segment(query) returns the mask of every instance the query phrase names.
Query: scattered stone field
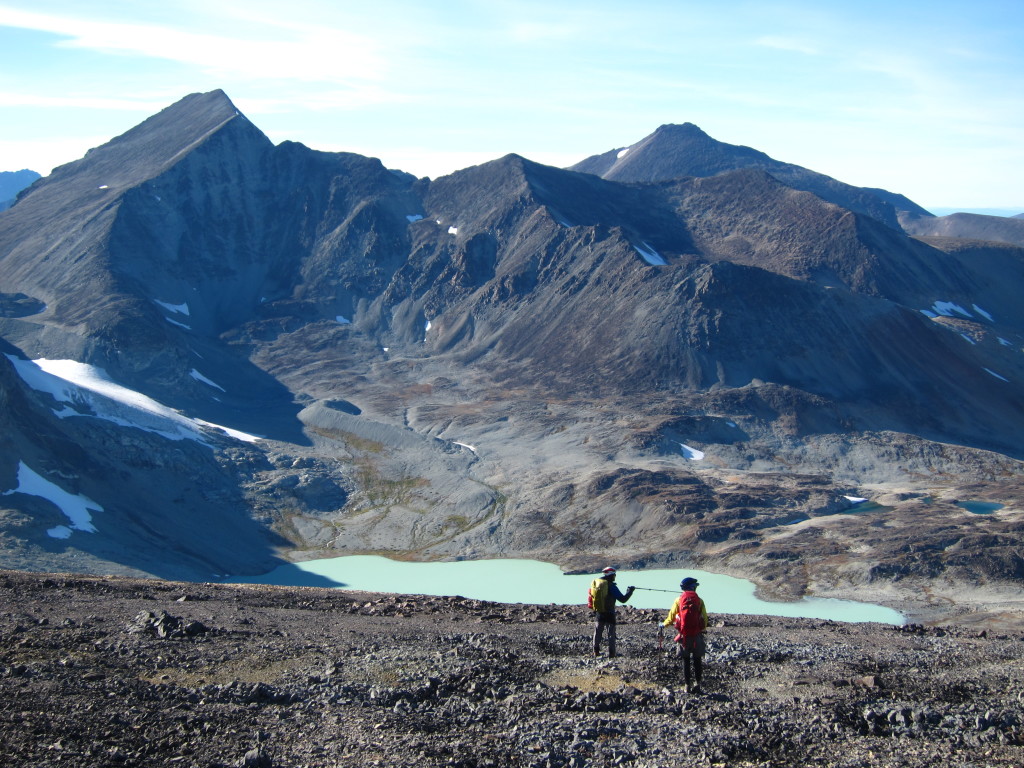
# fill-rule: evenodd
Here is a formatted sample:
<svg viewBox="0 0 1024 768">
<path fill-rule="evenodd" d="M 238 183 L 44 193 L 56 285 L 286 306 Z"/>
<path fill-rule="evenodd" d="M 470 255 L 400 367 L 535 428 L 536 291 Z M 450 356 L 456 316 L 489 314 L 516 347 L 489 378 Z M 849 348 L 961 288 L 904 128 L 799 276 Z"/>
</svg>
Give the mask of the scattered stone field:
<svg viewBox="0 0 1024 768">
<path fill-rule="evenodd" d="M 660 611 L 620 608 L 620 657 L 595 659 L 590 653 L 590 621 L 586 607 L 491 603 L 455 597 L 396 596 L 321 589 L 204 584 L 0 571 L 0 739 L 5 766 L 175 766 L 205 768 L 322 768 L 344 766 L 572 767 L 595 766 L 821 766 L 851 768 L 874 766 L 1021 766 L 1024 758 L 1024 638 L 977 628 L 865 625 L 715 613 L 714 594 L 704 594 L 712 615 L 702 694 L 685 695 L 668 637 L 659 640 Z"/>
</svg>

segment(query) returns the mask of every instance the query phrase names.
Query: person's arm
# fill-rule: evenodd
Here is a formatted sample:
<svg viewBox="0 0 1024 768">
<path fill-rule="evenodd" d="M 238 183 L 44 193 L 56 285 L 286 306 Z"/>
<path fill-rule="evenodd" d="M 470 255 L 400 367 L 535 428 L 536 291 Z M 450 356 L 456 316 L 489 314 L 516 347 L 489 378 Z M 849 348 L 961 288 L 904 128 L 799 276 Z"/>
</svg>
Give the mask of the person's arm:
<svg viewBox="0 0 1024 768">
<path fill-rule="evenodd" d="M 633 591 L 637 587 L 627 587 L 625 596 L 622 590 L 618 588 L 618 584 L 610 584 L 608 591 L 608 596 L 613 600 L 623 603 L 633 597 Z"/>
<path fill-rule="evenodd" d="M 703 630 L 706 630 L 708 626 L 708 617 L 705 604 L 703 600 L 701 600 L 700 607 L 701 607 L 702 627 Z"/>
<path fill-rule="evenodd" d="M 662 622 L 662 626 L 668 626 L 672 625 L 676 618 L 678 611 L 678 600 L 673 602 L 673 603 L 664 622 Z"/>
</svg>

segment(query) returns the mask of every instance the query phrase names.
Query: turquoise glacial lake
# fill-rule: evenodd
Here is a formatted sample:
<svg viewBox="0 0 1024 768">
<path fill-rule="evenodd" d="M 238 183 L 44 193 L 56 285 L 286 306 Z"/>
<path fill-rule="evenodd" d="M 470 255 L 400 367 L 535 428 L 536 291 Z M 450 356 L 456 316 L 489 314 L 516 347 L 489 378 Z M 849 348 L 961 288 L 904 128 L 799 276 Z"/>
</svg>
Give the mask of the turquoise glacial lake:
<svg viewBox="0 0 1024 768">
<path fill-rule="evenodd" d="M 284 565 L 263 576 L 226 580 L 235 582 L 289 586 L 315 586 L 386 593 L 455 596 L 505 603 L 585 605 L 588 585 L 599 574 L 565 575 L 555 564 L 523 559 L 500 559 L 430 563 L 395 561 L 377 556 L 346 556 Z M 638 588 L 628 603 L 634 607 L 668 609 L 678 593 L 679 582 L 686 576 L 696 577 L 700 581 L 699 593 L 705 600 L 709 613 L 751 614 L 824 619 L 846 622 L 872 622 L 901 625 L 906 621 L 900 613 L 887 607 L 852 601 L 811 597 L 792 602 L 771 602 L 756 598 L 754 584 L 743 579 L 695 570 L 662 569 L 637 571 L 619 570 L 617 583 L 623 591 L 631 584 Z"/>
</svg>

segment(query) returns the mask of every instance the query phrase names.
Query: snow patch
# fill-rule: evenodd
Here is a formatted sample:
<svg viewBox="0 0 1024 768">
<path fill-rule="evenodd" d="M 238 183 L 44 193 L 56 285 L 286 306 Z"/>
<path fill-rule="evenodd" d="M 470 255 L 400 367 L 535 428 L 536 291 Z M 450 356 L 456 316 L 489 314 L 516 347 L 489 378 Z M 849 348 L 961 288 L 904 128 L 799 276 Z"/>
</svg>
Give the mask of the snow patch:
<svg viewBox="0 0 1024 768">
<path fill-rule="evenodd" d="M 1001 375 L 987 368 L 984 368 L 985 371 L 994 377 L 1001 380 L 1005 382 L 1009 382 L 1009 380 Z"/>
<path fill-rule="evenodd" d="M 457 235 L 458 233 L 458 227 L 454 226 L 449 226 L 448 231 L 449 234 L 453 235 Z"/>
<path fill-rule="evenodd" d="M 966 340 L 973 345 L 977 345 L 976 344 L 975 340 L 966 334 L 964 333 L 960 333 L 961 336 Z"/>
<path fill-rule="evenodd" d="M 967 318 L 972 318 L 972 314 L 962 307 L 952 302 L 942 301 L 935 301 L 930 309 L 940 316 L 952 317 L 955 313 Z"/>
<path fill-rule="evenodd" d="M 413 223 L 422 220 L 424 217 L 418 214 L 410 214 L 405 216 L 408 222 Z"/>
<path fill-rule="evenodd" d="M 193 420 L 199 425 L 222 433 L 239 441 L 253 443 L 263 439 L 261 436 L 255 435 L 219 425 L 199 419 Z"/>
<path fill-rule="evenodd" d="M 425 324 L 424 331 L 424 332 L 428 332 L 431 330 L 432 324 L 430 320 L 428 319 Z"/>
<path fill-rule="evenodd" d="M 203 375 L 195 369 L 190 370 L 190 375 L 193 379 L 226 393 L 226 390 Z"/>
<path fill-rule="evenodd" d="M 851 503 L 855 505 L 863 503 L 868 501 L 868 499 L 859 497 L 849 496 L 845 496 L 843 497 Z"/>
<path fill-rule="evenodd" d="M 1011 347 L 1014 345 L 1010 341 L 1006 339 L 1001 337 L 997 337 L 1000 344 L 1007 347 Z"/>
<path fill-rule="evenodd" d="M 994 322 L 993 316 L 989 313 L 981 308 L 976 304 L 972 304 L 972 307 L 977 313 L 981 315 L 990 322 Z"/>
<path fill-rule="evenodd" d="M 474 446 L 467 444 L 461 442 L 453 441 L 454 445 L 456 445 L 467 449 L 473 453 L 477 455 L 477 450 Z"/>
<path fill-rule="evenodd" d="M 103 190 L 109 189 L 109 186 L 107 185 L 101 185 L 97 188 Z"/>
<path fill-rule="evenodd" d="M 686 458 L 693 461 L 698 461 L 705 458 L 705 453 L 697 449 L 695 449 L 683 443 L 679 442 L 681 449 L 682 455 Z"/>
<path fill-rule="evenodd" d="M 634 244 L 635 250 L 640 254 L 649 265 L 654 266 L 666 266 L 667 262 L 650 246 L 646 242 L 642 244 L 643 247 Z"/>
<path fill-rule="evenodd" d="M 59 418 L 76 416 L 98 418 L 126 427 L 133 427 L 173 440 L 190 439 L 208 446 L 202 427 L 209 427 L 241 440 L 255 441 L 258 437 L 190 418 L 140 393 L 122 386 L 111 380 L 106 372 L 101 368 L 71 360 L 24 360 L 12 355 L 7 355 L 21 378 L 34 390 L 50 394 L 62 408 L 54 411 Z"/>
<path fill-rule="evenodd" d="M 154 299 L 154 303 L 166 309 L 171 312 L 189 316 L 190 314 L 189 308 L 187 303 L 175 304 Z"/>
<path fill-rule="evenodd" d="M 630 151 L 631 147 L 627 147 L 618 151 L 616 155 L 617 158 L 620 159 L 623 157 Z"/>
<path fill-rule="evenodd" d="M 352 322 L 342 315 L 338 315 L 335 319 L 339 324 L 349 324 Z"/>
<path fill-rule="evenodd" d="M 49 501 L 59 508 L 70 521 L 70 526 L 58 526 L 47 531 L 51 537 L 65 539 L 70 537 L 72 530 L 76 530 L 91 533 L 98 532 L 92 522 L 91 511 L 102 512 L 103 507 L 82 494 L 73 495 L 36 473 L 23 462 L 19 462 L 18 477 L 18 486 L 14 489 L 6 491 L 3 495 L 10 495 L 16 492 L 40 497 Z"/>
<path fill-rule="evenodd" d="M 180 322 L 168 317 L 165 317 L 164 320 L 171 324 L 190 331 L 192 330 L 190 326 L 184 323 Z"/>
</svg>

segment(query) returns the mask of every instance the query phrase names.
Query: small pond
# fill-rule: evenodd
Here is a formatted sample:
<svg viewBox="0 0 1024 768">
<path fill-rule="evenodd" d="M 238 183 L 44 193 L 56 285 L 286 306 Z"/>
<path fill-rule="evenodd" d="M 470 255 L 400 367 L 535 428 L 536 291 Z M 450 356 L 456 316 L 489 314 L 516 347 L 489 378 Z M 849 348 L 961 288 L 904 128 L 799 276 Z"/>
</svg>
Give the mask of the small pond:
<svg viewBox="0 0 1024 768">
<path fill-rule="evenodd" d="M 983 515 L 990 514 L 1003 508 L 1005 506 L 999 503 L 979 501 L 963 501 L 961 502 L 956 502 L 956 506 L 960 507 L 974 514 Z"/>
<path fill-rule="evenodd" d="M 377 556 L 346 556 L 284 565 L 263 576 L 226 580 L 241 583 L 255 583 L 288 586 L 318 586 L 401 594 L 454 595 L 503 603 L 574 604 L 585 605 L 588 585 L 598 574 L 567 575 L 551 563 L 520 559 L 500 559 L 430 563 L 396 561 Z M 898 625 L 905 624 L 904 616 L 891 609 L 866 603 L 822 598 L 807 598 L 793 602 L 770 602 L 754 597 L 754 583 L 733 577 L 694 570 L 661 569 L 637 571 L 620 570 L 617 579 L 620 589 L 632 584 L 638 588 L 629 604 L 636 607 L 668 609 L 678 592 L 678 584 L 684 576 L 695 576 L 700 582 L 699 591 L 711 613 L 751 614 L 826 619 L 847 622 L 875 622 Z"/>
</svg>

